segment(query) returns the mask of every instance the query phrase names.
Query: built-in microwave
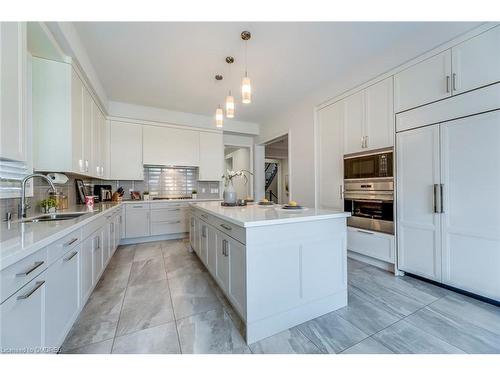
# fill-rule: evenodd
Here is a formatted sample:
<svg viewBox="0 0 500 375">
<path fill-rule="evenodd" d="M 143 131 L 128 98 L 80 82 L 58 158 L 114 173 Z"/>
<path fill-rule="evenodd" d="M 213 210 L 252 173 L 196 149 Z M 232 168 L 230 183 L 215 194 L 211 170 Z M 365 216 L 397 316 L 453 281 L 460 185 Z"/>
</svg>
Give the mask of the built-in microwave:
<svg viewBox="0 0 500 375">
<path fill-rule="evenodd" d="M 384 178 L 393 177 L 393 152 L 392 148 L 388 148 L 376 152 L 359 154 L 346 155 L 344 158 L 344 180 L 359 179 L 363 179 Z"/>
</svg>

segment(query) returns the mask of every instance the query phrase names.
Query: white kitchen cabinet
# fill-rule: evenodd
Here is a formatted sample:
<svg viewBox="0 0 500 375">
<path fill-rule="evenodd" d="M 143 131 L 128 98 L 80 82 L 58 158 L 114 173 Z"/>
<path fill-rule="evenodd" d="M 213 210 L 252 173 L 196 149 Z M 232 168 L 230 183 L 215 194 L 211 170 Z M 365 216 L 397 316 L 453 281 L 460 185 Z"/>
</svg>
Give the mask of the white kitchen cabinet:
<svg viewBox="0 0 500 375">
<path fill-rule="evenodd" d="M 93 150 L 94 146 L 93 131 L 94 123 L 93 106 L 94 104 L 91 96 L 88 90 L 84 90 L 83 93 L 83 156 L 85 172 L 86 175 L 94 176 L 95 172 L 92 167 L 96 163 L 93 159 Z"/>
<path fill-rule="evenodd" d="M 71 114 L 66 114 L 68 117 L 71 116 L 71 142 L 64 146 L 68 148 L 71 144 L 71 151 L 67 148 L 64 152 L 71 155 L 72 159 L 71 170 L 76 173 L 85 173 L 85 165 L 83 143 L 83 138 L 84 126 L 83 122 L 84 100 L 84 92 L 86 89 L 82 81 L 75 70 L 70 71 L 71 77 Z M 52 163 L 56 163 L 52 159 L 47 161 L 43 161 L 43 157 L 38 153 L 43 152 L 41 148 L 37 154 L 37 164 L 47 164 L 47 169 Z M 40 71 L 38 79 L 41 79 L 46 73 L 46 69 L 43 69 L 44 65 L 40 60 Z M 43 111 L 43 107 L 39 107 L 38 111 Z M 46 133 L 40 130 L 40 134 L 44 134 Z M 41 95 L 41 92 L 37 92 L 37 95 Z M 43 101 L 40 105 L 46 105 Z M 60 121 L 64 121 L 64 119 L 57 119 Z M 65 99 L 60 98 L 61 102 Z M 43 90 L 43 86 L 39 90 Z M 66 130 L 61 124 L 60 126 Z M 59 65 L 55 65 L 57 68 Z M 66 68 L 66 66 L 60 66 Z"/>
<path fill-rule="evenodd" d="M 191 212 L 189 219 L 189 237 L 190 247 L 194 252 L 195 250 L 195 234 L 196 236 L 195 228 L 196 222 L 195 217 Z"/>
<path fill-rule="evenodd" d="M 246 249 L 244 245 L 229 237 L 227 237 L 227 241 L 228 241 L 226 253 L 229 258 L 229 282 L 228 295 L 234 306 L 241 316 L 244 316 L 246 309 Z"/>
<path fill-rule="evenodd" d="M 394 76 L 394 98 L 395 112 L 401 112 L 416 107 L 451 96 L 452 92 L 451 87 L 451 49 L 431 57 L 404 70 Z"/>
<path fill-rule="evenodd" d="M 5 159 L 13 161 L 27 162 L 28 153 L 27 146 L 26 97 L 26 55 L 27 47 L 26 26 L 26 22 L 0 22 L 0 90 L 2 94 L 0 97 L 0 159 Z"/>
<path fill-rule="evenodd" d="M 106 222 L 105 226 L 102 231 L 103 263 L 104 268 L 112 255 L 114 243 L 113 228 L 113 221 L 112 216 L 108 216 Z"/>
<path fill-rule="evenodd" d="M 113 247 L 111 250 L 111 256 L 113 255 L 119 245 L 121 238 L 121 230 L 122 216 L 121 209 L 119 212 L 115 214 L 113 221 L 113 234 L 114 240 Z"/>
<path fill-rule="evenodd" d="M 393 89 L 393 78 L 390 77 L 364 89 L 365 97 L 365 128 L 364 132 L 365 140 L 365 149 L 370 150 L 393 146 L 394 142 L 394 126 Z"/>
<path fill-rule="evenodd" d="M 436 198 L 435 191 L 439 188 L 440 178 L 439 143 L 439 125 L 434 125 L 397 134 L 397 148 L 396 152 L 397 162 L 397 226 L 398 258 L 399 269 L 437 281 L 441 281 L 441 242 L 440 233 L 441 217 L 439 213 L 439 203 Z"/>
<path fill-rule="evenodd" d="M 103 255 L 104 249 L 103 238 L 103 234 L 104 228 L 100 228 L 98 231 L 91 236 L 93 238 L 92 253 L 92 284 L 94 287 L 97 283 L 103 270 Z"/>
<path fill-rule="evenodd" d="M 200 140 L 199 131 L 169 127 L 155 126 L 145 126 L 143 128 L 143 140 L 144 144 L 142 158 L 145 165 L 165 165 L 188 166 L 199 166 L 200 162 Z"/>
<path fill-rule="evenodd" d="M 453 94 L 461 93 L 500 81 L 500 26 L 496 27 L 457 45 L 452 48 L 452 65 L 453 69 L 452 84 Z"/>
<path fill-rule="evenodd" d="M 442 238 L 442 278 L 443 283 L 500 301 L 500 202 L 497 198 L 500 181 L 500 150 L 498 143 L 500 136 L 500 111 L 491 112 L 444 123 L 440 125 L 441 137 L 441 181 L 443 188 Z"/>
<path fill-rule="evenodd" d="M 80 252 L 79 266 L 80 282 L 80 305 L 84 305 L 89 296 L 93 289 L 93 255 L 95 239 L 92 235 L 84 240 L 82 244 L 82 248 Z"/>
<path fill-rule="evenodd" d="M 126 218 L 125 222 L 126 228 L 125 232 L 126 234 L 126 238 L 133 238 L 149 236 L 150 234 L 150 211 L 149 204 L 139 203 L 137 204 L 131 204 L 127 205 L 126 210 Z"/>
<path fill-rule="evenodd" d="M 11 349 L 15 354 L 17 349 L 23 353 L 22 349 L 42 349 L 45 345 L 45 325 L 46 315 L 45 311 L 46 273 L 44 272 L 37 277 L 0 305 L 0 346 L 5 354 Z"/>
<path fill-rule="evenodd" d="M 200 228 L 199 232 L 200 236 L 199 243 L 199 257 L 204 264 L 207 265 L 208 263 L 208 254 L 209 238 L 208 231 L 209 225 L 203 221 L 199 219 L 199 224 Z"/>
<path fill-rule="evenodd" d="M 111 121 L 110 124 L 110 175 L 111 179 L 122 180 L 144 180 L 144 173 L 142 157 L 142 130 L 140 125 L 130 123 Z"/>
<path fill-rule="evenodd" d="M 383 233 L 359 229 L 352 227 L 347 227 L 347 249 L 354 252 L 377 259 L 393 264 L 395 263 L 395 242 L 394 235 Z"/>
<path fill-rule="evenodd" d="M 199 135 L 200 138 L 199 143 L 199 159 L 200 157 L 199 166 L 199 173 L 198 180 L 203 181 L 220 181 L 224 173 L 223 169 L 224 155 L 223 137 L 222 133 L 218 133 L 200 132 Z"/>
<path fill-rule="evenodd" d="M 63 342 L 66 335 L 69 331 L 79 311 L 80 302 L 79 279 L 79 256 L 81 249 L 81 244 L 74 247 L 52 264 L 46 272 L 46 292 L 45 297 L 46 315 L 45 328 L 46 332 L 45 339 L 45 345 L 49 347 L 59 347 Z"/>
<path fill-rule="evenodd" d="M 217 250 L 217 230 L 208 224 L 207 230 L 208 240 L 206 245 L 207 247 L 207 267 L 209 271 L 212 275 L 216 275 Z"/>
<path fill-rule="evenodd" d="M 91 118 L 92 122 L 91 127 L 92 133 L 91 137 L 92 153 L 91 159 L 92 163 L 91 167 L 90 174 L 95 177 L 101 177 L 102 163 L 102 148 L 101 143 L 103 142 L 102 137 L 102 133 L 101 126 L 102 128 L 101 114 L 100 110 L 96 104 L 92 100 L 91 105 Z"/>
<path fill-rule="evenodd" d="M 216 271 L 215 276 L 221 288 L 224 292 L 228 293 L 229 289 L 230 275 L 230 270 L 229 255 L 228 251 L 229 247 L 229 237 L 218 230 L 217 234 L 216 249 Z"/>
<path fill-rule="evenodd" d="M 365 120 L 365 104 L 364 91 L 361 91 L 348 97 L 343 100 L 344 106 L 344 111 L 343 115 L 344 121 L 344 154 L 349 154 L 357 152 L 364 148 Z"/>
<path fill-rule="evenodd" d="M 318 204 L 320 208 L 339 210 L 344 210 L 343 193 L 343 135 L 343 102 L 337 102 L 318 111 L 317 118 L 317 130 L 318 152 L 317 156 L 318 166 Z"/>
</svg>

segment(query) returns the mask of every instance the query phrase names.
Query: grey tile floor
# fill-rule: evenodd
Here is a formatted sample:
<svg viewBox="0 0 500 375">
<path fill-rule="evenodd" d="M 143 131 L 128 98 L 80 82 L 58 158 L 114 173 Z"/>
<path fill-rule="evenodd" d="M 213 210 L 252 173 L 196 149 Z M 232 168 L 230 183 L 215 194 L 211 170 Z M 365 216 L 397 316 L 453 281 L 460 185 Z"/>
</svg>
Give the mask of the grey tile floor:
<svg viewBox="0 0 500 375">
<path fill-rule="evenodd" d="M 392 353 L 500 353 L 500 307 L 487 304 L 410 277 L 398 277 L 361 262 L 348 260 L 349 302 L 347 307 L 317 318 L 248 346 L 241 335 L 242 322 L 196 256 L 187 251 L 188 244 L 184 239 L 123 246 L 119 247 L 61 348 L 63 353 L 295 353 L 387 354 Z"/>
</svg>

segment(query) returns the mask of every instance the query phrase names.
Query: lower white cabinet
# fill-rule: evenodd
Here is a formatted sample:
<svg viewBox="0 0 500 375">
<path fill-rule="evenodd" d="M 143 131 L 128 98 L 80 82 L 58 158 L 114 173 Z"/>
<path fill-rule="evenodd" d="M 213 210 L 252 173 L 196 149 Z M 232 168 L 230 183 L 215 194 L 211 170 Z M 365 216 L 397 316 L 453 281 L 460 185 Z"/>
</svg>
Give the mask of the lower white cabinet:
<svg viewBox="0 0 500 375">
<path fill-rule="evenodd" d="M 202 262 L 206 265 L 209 263 L 207 263 L 209 240 L 208 229 L 209 225 L 203 221 L 199 219 L 199 227 L 200 225 L 199 234 L 200 237 L 199 242 L 199 250 L 198 254 Z"/>
<path fill-rule="evenodd" d="M 207 244 L 207 267 L 209 271 L 214 276 L 216 272 L 217 258 L 217 230 L 208 224 L 207 229 L 207 237 L 208 235 Z"/>
<path fill-rule="evenodd" d="M 126 208 L 126 238 L 132 238 L 150 236 L 150 211 L 149 204 L 129 204 Z"/>
<path fill-rule="evenodd" d="M 92 278 L 93 282 L 92 285 L 96 285 L 103 270 L 103 250 L 104 252 L 103 243 L 103 237 L 104 227 L 95 233 L 91 236 L 93 245 L 92 258 L 93 269 L 92 270 Z"/>
<path fill-rule="evenodd" d="M 217 232 L 216 251 L 216 272 L 215 276 L 221 287 L 223 291 L 227 292 L 229 290 L 230 276 L 229 255 L 228 251 L 229 247 L 229 239 L 226 235 L 221 232 Z"/>
<path fill-rule="evenodd" d="M 349 227 L 347 229 L 347 249 L 354 252 L 393 264 L 395 263 L 395 240 L 393 235 Z"/>
<path fill-rule="evenodd" d="M 227 239 L 226 252 L 229 259 L 229 287 L 227 291 L 230 299 L 236 309 L 242 314 L 246 311 L 246 247 L 237 241 L 229 237 Z"/>
<path fill-rule="evenodd" d="M 93 279 L 92 275 L 93 267 L 93 251 L 94 237 L 91 236 L 83 241 L 82 248 L 80 254 L 80 263 L 79 267 L 80 275 L 80 301 L 82 305 L 83 305 L 89 296 L 92 290 L 93 286 Z"/>
<path fill-rule="evenodd" d="M 196 219 L 194 215 L 190 215 L 189 220 L 189 228 L 190 226 L 189 235 L 190 248 L 194 251 L 196 252 L 195 243 L 195 239 L 196 233 L 195 231 Z"/>
<path fill-rule="evenodd" d="M 0 346 L 4 353 L 13 352 L 25 353 L 26 349 L 32 349 L 36 350 L 44 346 L 45 307 L 46 281 L 46 273 L 44 272 L 30 282 L 2 304 L 0 307 L 0 324 L 1 330 L 0 341 Z"/>
<path fill-rule="evenodd" d="M 66 335 L 70 329 L 79 311 L 80 301 L 79 294 L 79 259 L 82 247 L 81 244 L 75 247 L 54 263 L 49 268 L 46 272 L 46 299 L 45 346 L 53 347 L 57 347 L 63 342 Z"/>
</svg>

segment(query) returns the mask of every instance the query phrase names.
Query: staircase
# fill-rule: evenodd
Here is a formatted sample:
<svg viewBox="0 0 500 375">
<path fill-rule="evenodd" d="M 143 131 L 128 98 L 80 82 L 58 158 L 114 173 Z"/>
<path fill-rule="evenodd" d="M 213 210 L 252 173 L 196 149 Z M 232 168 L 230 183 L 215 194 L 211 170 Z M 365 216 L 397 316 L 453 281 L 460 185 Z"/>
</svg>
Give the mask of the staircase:
<svg viewBox="0 0 500 375">
<path fill-rule="evenodd" d="M 274 179 L 277 173 L 278 169 L 278 164 L 276 163 L 265 163 L 265 190 L 267 191 Z"/>
</svg>

